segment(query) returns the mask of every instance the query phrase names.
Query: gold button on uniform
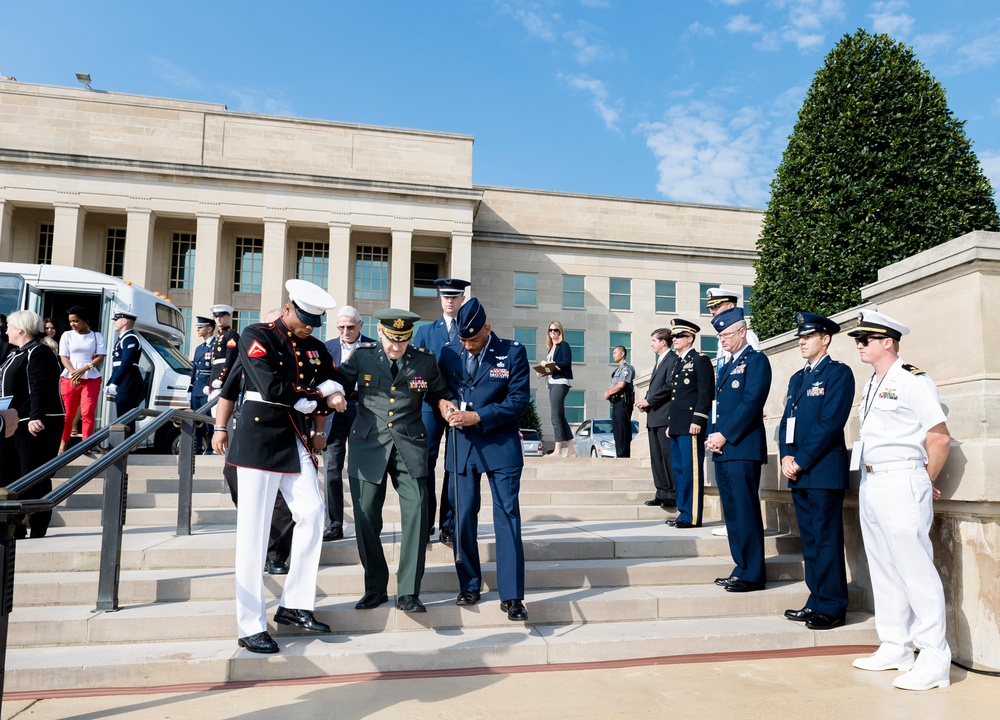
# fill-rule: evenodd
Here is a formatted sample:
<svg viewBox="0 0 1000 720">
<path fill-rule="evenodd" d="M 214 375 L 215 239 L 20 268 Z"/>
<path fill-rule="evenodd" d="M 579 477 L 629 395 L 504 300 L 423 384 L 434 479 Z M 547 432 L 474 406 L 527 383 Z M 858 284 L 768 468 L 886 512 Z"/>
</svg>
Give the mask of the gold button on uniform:
<svg viewBox="0 0 1000 720">
<path fill-rule="evenodd" d="M 392 421 L 391 423 L 390 421 L 387 425 L 387 427 L 391 428 L 393 425 Z"/>
<path fill-rule="evenodd" d="M 393 411 L 389 411 L 388 414 L 391 418 L 394 414 Z"/>
</svg>

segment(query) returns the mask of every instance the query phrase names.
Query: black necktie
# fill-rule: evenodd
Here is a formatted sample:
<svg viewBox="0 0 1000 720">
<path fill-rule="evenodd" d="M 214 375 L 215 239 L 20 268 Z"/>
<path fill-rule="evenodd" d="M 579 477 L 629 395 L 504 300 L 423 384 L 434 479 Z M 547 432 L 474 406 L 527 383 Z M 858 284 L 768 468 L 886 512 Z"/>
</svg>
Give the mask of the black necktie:
<svg viewBox="0 0 1000 720">
<path fill-rule="evenodd" d="M 457 320 L 452 320 L 448 322 L 448 328 L 449 342 L 453 342 L 457 336 Z"/>
<path fill-rule="evenodd" d="M 399 369 L 398 364 L 396 360 L 391 360 L 391 373 L 394 380 L 398 375 Z"/>
<path fill-rule="evenodd" d="M 475 375 L 478 369 L 480 362 L 478 355 L 471 355 L 469 365 L 469 379 L 471 380 Z"/>
</svg>

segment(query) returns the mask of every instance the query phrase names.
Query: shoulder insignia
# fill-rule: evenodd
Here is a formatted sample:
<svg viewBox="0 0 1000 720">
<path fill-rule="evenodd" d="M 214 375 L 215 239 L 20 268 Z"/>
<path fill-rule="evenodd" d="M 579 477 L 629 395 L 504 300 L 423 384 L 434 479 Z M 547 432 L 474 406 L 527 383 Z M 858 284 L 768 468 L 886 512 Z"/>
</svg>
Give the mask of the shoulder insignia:
<svg viewBox="0 0 1000 720">
<path fill-rule="evenodd" d="M 903 364 L 902 367 L 905 370 L 914 375 L 925 375 L 926 373 L 918 368 L 912 365 L 908 364 Z"/>
<path fill-rule="evenodd" d="M 513 341 L 512 345 L 513 344 L 514 346 L 518 346 L 521 344 L 517 341 Z"/>
<path fill-rule="evenodd" d="M 375 342 L 368 342 L 366 343 L 362 343 L 358 345 L 358 349 L 364 348 L 365 349 L 369 349 L 377 347 Z"/>
<path fill-rule="evenodd" d="M 429 352 L 427 348 L 419 347 L 414 347 L 413 349 L 418 352 L 426 354 Z"/>
<path fill-rule="evenodd" d="M 238 345 L 237 344 L 236 340 L 231 338 L 225 345 L 229 348 L 234 348 Z"/>
<path fill-rule="evenodd" d="M 257 358 L 265 356 L 268 353 L 261 343 L 255 339 L 249 348 L 247 352 L 248 357 L 253 358 Z"/>
</svg>

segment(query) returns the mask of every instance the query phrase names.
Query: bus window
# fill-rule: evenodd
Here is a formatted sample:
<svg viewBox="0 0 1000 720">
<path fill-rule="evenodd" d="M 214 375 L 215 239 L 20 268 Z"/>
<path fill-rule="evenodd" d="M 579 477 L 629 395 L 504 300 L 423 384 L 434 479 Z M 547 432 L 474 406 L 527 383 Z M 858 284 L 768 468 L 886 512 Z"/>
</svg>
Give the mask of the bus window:
<svg viewBox="0 0 1000 720">
<path fill-rule="evenodd" d="M 161 336 L 150 333 L 139 331 L 142 336 L 157 352 L 174 371 L 180 374 L 190 374 L 192 366 L 191 361 L 166 339 Z"/>
<path fill-rule="evenodd" d="M 175 328 L 183 334 L 187 333 L 187 328 L 184 326 L 183 317 L 177 309 L 161 303 L 156 303 L 156 310 L 157 322 L 162 325 Z"/>
<path fill-rule="evenodd" d="M 7 315 L 20 309 L 20 302 L 23 291 L 24 284 L 24 280 L 20 275 L 4 274 L 0 274 L 0 313 Z"/>
</svg>

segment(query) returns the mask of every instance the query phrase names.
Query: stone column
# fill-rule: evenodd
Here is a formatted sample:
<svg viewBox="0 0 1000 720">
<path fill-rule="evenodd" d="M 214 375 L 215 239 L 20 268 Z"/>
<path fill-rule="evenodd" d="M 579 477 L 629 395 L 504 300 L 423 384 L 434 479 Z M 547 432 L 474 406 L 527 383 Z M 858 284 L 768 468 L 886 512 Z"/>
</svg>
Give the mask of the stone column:
<svg viewBox="0 0 1000 720">
<path fill-rule="evenodd" d="M 329 250 L 328 291 L 338 303 L 338 307 L 345 305 L 353 305 L 353 290 L 350 286 L 350 270 L 353 259 L 351 253 L 351 228 L 349 223 L 331 221 L 329 225 Z M 328 318 L 329 321 L 336 318 Z M 334 336 L 328 333 L 328 337 Z"/>
<path fill-rule="evenodd" d="M 124 262 L 123 277 L 144 288 L 149 288 L 151 284 L 151 278 L 155 256 L 153 250 L 155 223 L 155 216 L 150 209 L 146 208 L 127 209 L 126 248 Z"/>
<path fill-rule="evenodd" d="M 217 302 L 219 293 L 219 278 L 222 228 L 222 221 L 220 215 L 199 214 L 197 218 L 196 239 L 196 256 L 194 286 L 192 294 L 192 326 L 189 337 L 195 337 L 193 325 L 193 316 L 209 314 L 209 308 Z"/>
<path fill-rule="evenodd" d="M 394 308 L 406 310 L 410 310 L 411 288 L 412 254 L 412 230 L 392 230 L 392 244 L 390 252 L 390 305 Z"/>
<path fill-rule="evenodd" d="M 13 213 L 14 207 L 10 202 L 0 199 L 0 261 L 11 262 L 13 247 Z"/>
<path fill-rule="evenodd" d="M 83 267 L 83 237 L 86 213 L 85 209 L 78 205 L 63 205 L 57 204 L 54 208 L 54 222 L 52 264 L 74 267 Z"/>
<path fill-rule="evenodd" d="M 284 287 L 285 280 L 289 279 L 294 276 L 288 273 L 286 265 L 286 251 L 287 219 L 272 219 L 264 220 L 263 269 L 260 300 L 261 304 L 260 316 L 262 320 L 266 312 L 273 308 L 282 306 L 287 297 Z"/>
<path fill-rule="evenodd" d="M 452 232 L 449 273 L 451 277 L 472 281 L 472 234 L 463 232 Z M 475 294 L 475 286 L 472 293 Z"/>
</svg>

